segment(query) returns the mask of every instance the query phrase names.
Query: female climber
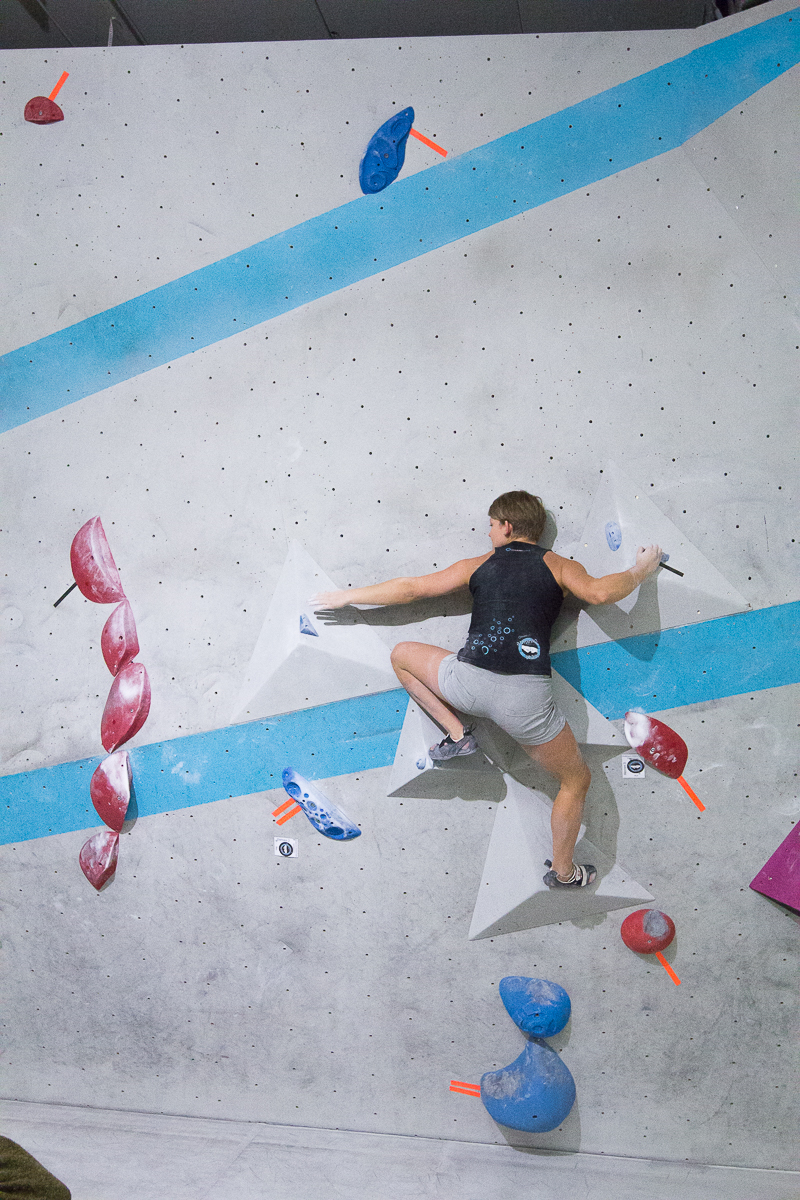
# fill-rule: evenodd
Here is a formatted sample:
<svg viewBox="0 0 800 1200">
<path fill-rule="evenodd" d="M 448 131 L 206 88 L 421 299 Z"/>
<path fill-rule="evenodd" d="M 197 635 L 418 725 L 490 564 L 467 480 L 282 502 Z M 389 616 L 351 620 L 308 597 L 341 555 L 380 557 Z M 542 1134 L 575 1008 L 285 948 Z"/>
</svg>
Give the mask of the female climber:
<svg viewBox="0 0 800 1200">
<path fill-rule="evenodd" d="M 549 634 L 568 591 L 590 605 L 611 604 L 624 598 L 659 567 L 662 552 L 657 545 L 639 548 L 633 568 L 593 579 L 581 564 L 537 545 L 547 518 L 540 498 L 523 491 L 510 491 L 498 497 L 489 508 L 491 551 L 429 575 L 394 579 L 371 586 L 338 590 L 313 597 L 320 608 L 338 609 L 349 604 L 395 605 L 445 595 L 468 585 L 474 602 L 467 642 L 456 654 L 439 647 L 416 642 L 399 642 L 390 658 L 401 685 L 447 734 L 429 753 L 434 761 L 472 754 L 479 748 L 471 727 L 465 725 L 461 716 L 488 717 L 515 739 L 527 754 L 557 779 L 560 786 L 552 808 L 553 858 L 544 880 L 549 888 L 584 887 L 596 878 L 595 866 L 572 861 L 591 775 L 570 728 L 552 697 Z"/>
</svg>

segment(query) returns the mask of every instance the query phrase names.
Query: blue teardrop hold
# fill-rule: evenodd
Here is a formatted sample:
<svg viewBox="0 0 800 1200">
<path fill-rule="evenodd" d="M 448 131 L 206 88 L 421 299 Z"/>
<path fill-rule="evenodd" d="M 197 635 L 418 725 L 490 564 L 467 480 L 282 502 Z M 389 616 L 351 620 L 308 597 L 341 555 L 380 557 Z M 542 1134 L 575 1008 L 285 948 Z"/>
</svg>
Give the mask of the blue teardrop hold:
<svg viewBox="0 0 800 1200">
<path fill-rule="evenodd" d="M 374 194 L 384 189 L 396 179 L 404 163 L 406 143 L 414 120 L 414 111 L 412 107 L 408 107 L 390 118 L 378 129 L 369 142 L 359 168 L 359 180 L 362 191 L 366 194 Z"/>
<path fill-rule="evenodd" d="M 516 976 L 503 978 L 499 985 L 500 997 L 512 1019 L 523 1032 L 537 1038 L 550 1037 L 560 1032 L 566 1025 L 570 1017 L 571 1005 L 568 993 L 559 984 L 543 979 Z"/>
<path fill-rule="evenodd" d="M 620 526 L 617 522 L 610 521 L 605 524 L 605 535 L 609 548 L 613 551 L 618 551 L 622 543 L 622 534 Z"/>
<path fill-rule="evenodd" d="M 350 818 L 319 789 L 288 766 L 282 773 L 282 782 L 287 794 L 300 806 L 314 828 L 325 837 L 339 841 L 353 840 L 361 835 L 361 831 Z"/>
<path fill-rule="evenodd" d="M 567 1117 L 575 1101 L 576 1092 L 574 1079 L 559 1055 L 546 1044 L 538 1041 L 530 1041 L 516 1060 L 507 1067 L 483 1075 L 481 1081 L 481 1098 L 489 1114 L 495 1121 L 512 1129 L 527 1132 L 546 1132 L 557 1128 Z"/>
</svg>

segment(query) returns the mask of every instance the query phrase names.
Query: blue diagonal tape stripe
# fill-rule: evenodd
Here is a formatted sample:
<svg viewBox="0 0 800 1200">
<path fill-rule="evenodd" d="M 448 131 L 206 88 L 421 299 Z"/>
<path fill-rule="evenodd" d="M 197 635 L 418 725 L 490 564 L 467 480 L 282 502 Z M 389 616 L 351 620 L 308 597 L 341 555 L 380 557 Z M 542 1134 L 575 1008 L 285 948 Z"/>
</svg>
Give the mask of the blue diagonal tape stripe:
<svg viewBox="0 0 800 1200">
<path fill-rule="evenodd" d="M 360 198 L 147 293 L 0 357 L 0 433 L 362 280 L 673 149 L 800 61 L 800 10 L 794 10 L 713 42 L 683 57 L 453 159 L 390 185 L 384 192 Z"/>
<path fill-rule="evenodd" d="M 138 815 L 149 815 L 280 787 L 280 771 L 288 764 L 312 780 L 388 766 L 393 760 L 407 703 L 405 691 L 395 690 L 130 749 Z M 613 720 L 635 705 L 651 712 L 800 682 L 800 601 L 711 621 L 553 655 L 553 666 L 606 716 Z M 89 781 L 100 757 L 0 778 L 1 845 L 97 826 L 99 822 L 89 799 Z"/>
</svg>

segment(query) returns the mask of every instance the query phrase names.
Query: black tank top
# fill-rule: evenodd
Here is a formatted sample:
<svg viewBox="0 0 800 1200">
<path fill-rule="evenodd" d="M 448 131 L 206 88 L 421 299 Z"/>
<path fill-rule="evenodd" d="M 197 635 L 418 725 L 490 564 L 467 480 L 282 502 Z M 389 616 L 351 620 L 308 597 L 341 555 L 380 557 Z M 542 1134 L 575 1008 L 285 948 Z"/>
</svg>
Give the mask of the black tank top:
<svg viewBox="0 0 800 1200">
<path fill-rule="evenodd" d="M 473 599 L 472 617 L 466 645 L 458 652 L 457 660 L 501 674 L 551 675 L 549 648 L 550 631 L 561 607 L 564 594 L 543 559 L 546 550 L 538 545 L 516 541 L 498 548 L 470 577 L 469 586 Z"/>
</svg>

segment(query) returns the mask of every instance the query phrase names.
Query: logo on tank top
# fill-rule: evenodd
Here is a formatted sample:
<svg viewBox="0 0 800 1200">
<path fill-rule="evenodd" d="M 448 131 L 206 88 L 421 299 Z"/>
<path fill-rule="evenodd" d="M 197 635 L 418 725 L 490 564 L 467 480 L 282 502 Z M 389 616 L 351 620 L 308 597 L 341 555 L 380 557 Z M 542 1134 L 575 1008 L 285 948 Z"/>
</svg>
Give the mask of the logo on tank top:
<svg viewBox="0 0 800 1200">
<path fill-rule="evenodd" d="M 527 661 L 533 661 L 539 658 L 541 653 L 541 649 L 538 641 L 531 637 L 525 637 L 518 640 L 517 644 L 520 655 Z"/>
</svg>

